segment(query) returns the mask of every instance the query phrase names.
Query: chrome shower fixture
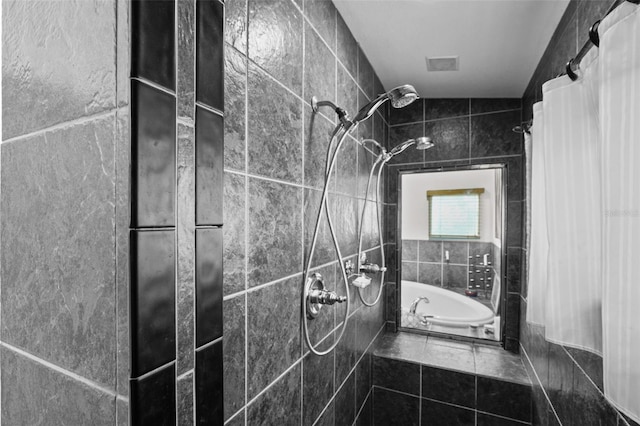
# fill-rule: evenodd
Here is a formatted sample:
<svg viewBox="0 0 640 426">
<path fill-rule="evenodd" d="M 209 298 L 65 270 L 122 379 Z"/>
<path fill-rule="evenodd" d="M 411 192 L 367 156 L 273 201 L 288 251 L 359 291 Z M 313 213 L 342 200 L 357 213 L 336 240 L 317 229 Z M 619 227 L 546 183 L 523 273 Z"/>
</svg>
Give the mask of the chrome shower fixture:
<svg viewBox="0 0 640 426">
<path fill-rule="evenodd" d="M 425 150 L 434 147 L 434 143 L 432 141 L 430 137 L 423 136 L 416 139 L 416 149 L 421 150 Z"/>
<path fill-rule="evenodd" d="M 385 102 L 389 100 L 394 108 L 401 108 L 410 104 L 419 98 L 417 92 L 413 86 L 407 84 L 395 88 L 386 93 L 380 95 L 368 104 L 361 108 L 352 121 L 355 124 L 367 119 Z"/>
<path fill-rule="evenodd" d="M 343 126 L 351 125 L 351 120 L 350 120 L 347 112 L 342 108 L 336 105 L 332 102 L 327 100 L 319 101 L 315 95 L 311 99 L 311 106 L 314 113 L 317 113 L 320 107 L 326 106 L 332 108 L 337 114 L 339 119 Z"/>
<path fill-rule="evenodd" d="M 397 145 L 388 152 L 385 156 L 384 162 L 386 162 L 396 155 L 400 154 L 412 145 L 416 144 L 416 149 L 421 150 L 425 150 L 433 147 L 434 145 L 430 137 L 423 136 L 416 139 L 409 139 Z"/>
</svg>

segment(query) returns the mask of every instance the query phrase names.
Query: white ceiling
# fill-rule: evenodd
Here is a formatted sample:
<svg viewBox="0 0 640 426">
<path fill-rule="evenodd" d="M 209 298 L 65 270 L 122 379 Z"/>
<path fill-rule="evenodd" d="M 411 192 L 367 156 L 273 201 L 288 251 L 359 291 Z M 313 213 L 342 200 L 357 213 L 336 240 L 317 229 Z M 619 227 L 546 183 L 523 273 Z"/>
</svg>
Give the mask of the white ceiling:
<svg viewBox="0 0 640 426">
<path fill-rule="evenodd" d="M 405 83 L 414 84 L 421 97 L 433 98 L 480 97 L 521 97 L 567 5 L 570 0 L 333 0 L 336 6 L 380 78 L 386 90 Z M 459 72 L 427 72 L 425 56 L 459 56 Z"/>
</svg>

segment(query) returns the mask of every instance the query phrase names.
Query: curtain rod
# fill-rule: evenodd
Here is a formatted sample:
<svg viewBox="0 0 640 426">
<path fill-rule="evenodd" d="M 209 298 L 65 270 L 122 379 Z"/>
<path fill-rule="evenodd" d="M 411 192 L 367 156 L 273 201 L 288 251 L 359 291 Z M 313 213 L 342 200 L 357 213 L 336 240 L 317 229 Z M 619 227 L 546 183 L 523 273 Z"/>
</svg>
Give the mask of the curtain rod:
<svg viewBox="0 0 640 426">
<path fill-rule="evenodd" d="M 581 61 L 592 46 L 599 47 L 599 36 L 597 31 L 601 20 L 612 12 L 618 6 L 626 1 L 635 4 L 640 4 L 640 0 L 615 0 L 613 4 L 608 9 L 603 17 L 592 25 L 589 30 L 589 39 L 584 44 L 578 53 L 574 58 L 570 59 L 565 68 L 566 73 L 572 81 L 576 81 L 578 77 L 575 72 L 578 68 Z"/>
</svg>

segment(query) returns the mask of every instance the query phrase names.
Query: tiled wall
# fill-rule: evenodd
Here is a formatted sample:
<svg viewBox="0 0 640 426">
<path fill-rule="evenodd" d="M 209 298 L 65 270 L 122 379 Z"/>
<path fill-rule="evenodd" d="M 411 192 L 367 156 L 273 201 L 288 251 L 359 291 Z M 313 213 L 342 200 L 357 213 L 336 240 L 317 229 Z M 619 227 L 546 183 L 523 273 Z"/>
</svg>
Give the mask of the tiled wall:
<svg viewBox="0 0 640 426">
<path fill-rule="evenodd" d="M 521 135 L 511 131 L 512 127 L 521 121 L 521 99 L 432 99 L 426 98 L 403 109 L 390 111 L 389 146 L 395 145 L 407 139 L 425 135 L 432 138 L 435 147 L 424 151 L 409 149 L 394 158 L 387 169 L 387 191 L 385 197 L 385 218 L 387 222 L 388 262 L 393 268 L 397 263 L 400 247 L 396 246 L 398 187 L 398 172 L 402 170 L 465 166 L 479 164 L 507 164 L 507 190 L 506 281 L 501 313 L 507 322 L 504 328 L 505 347 L 512 351 L 518 351 L 519 305 L 522 248 L 522 217 L 524 201 L 523 184 L 523 141 Z M 387 311 L 388 329 L 396 329 L 396 284 L 387 286 Z M 391 271 L 390 280 L 396 275 Z"/>
<path fill-rule="evenodd" d="M 301 301 L 303 263 L 308 253 L 323 183 L 326 151 L 336 118 L 331 109 L 312 114 L 309 98 L 330 99 L 353 114 L 377 94 L 384 91 L 374 71 L 330 0 L 230 0 L 226 1 L 225 68 L 224 307 L 224 417 L 228 424 L 313 424 L 319 417 L 321 424 L 352 424 L 370 392 L 370 365 L 363 361 L 363 354 L 383 325 L 383 302 L 371 309 L 361 305 L 354 290 L 347 329 L 338 349 L 323 357 L 310 355 L 301 335 Z M 365 185 L 374 156 L 353 139 L 348 139 L 341 151 L 329 197 L 343 255 L 351 257 L 357 252 L 358 215 L 365 203 Z M 324 275 L 328 287 L 344 294 L 325 220 L 312 266 Z M 312 342 L 332 342 L 344 313 L 344 305 L 324 308 L 320 317 L 310 324 Z M 383 114 L 376 114 L 359 128 L 356 137 L 373 137 L 384 143 L 387 125 Z M 373 204 L 370 200 L 366 221 L 365 244 L 371 260 L 379 263 L 374 249 L 377 243 L 373 220 Z M 364 295 L 372 302 L 380 283 L 374 283 Z"/>
<path fill-rule="evenodd" d="M 223 247 L 222 212 L 224 129 L 223 27 L 224 4 L 218 0 L 132 1 L 132 57 L 131 80 L 132 101 L 131 266 L 131 423 L 138 424 L 218 424 L 223 422 L 222 379 L 222 265 Z"/>
<path fill-rule="evenodd" d="M 1 148 L 1 295 L 2 424 L 128 424 L 128 259 L 129 51 L 129 6 L 124 0 L 72 2 L 3 1 L 2 115 L 3 137 Z"/>
<path fill-rule="evenodd" d="M 602 358 L 587 352 L 565 347 L 547 342 L 542 328 L 526 323 L 527 293 L 526 274 L 523 274 L 523 282 L 521 298 L 521 340 L 525 365 L 529 367 L 534 386 L 534 396 L 536 408 L 534 415 L 534 424 L 548 425 L 563 424 L 613 424 L 637 426 L 635 422 L 619 414 L 603 397 L 602 368 Z M 542 83 L 564 72 L 565 64 L 576 55 L 588 38 L 589 27 L 602 17 L 613 1 L 575 0 L 570 2 L 528 86 L 523 98 L 523 117 L 526 121 L 532 117 L 532 106 L 534 102 L 542 100 Z"/>
<path fill-rule="evenodd" d="M 476 280 L 474 284 L 480 284 L 477 278 L 484 278 L 484 268 L 475 268 L 469 275 L 470 265 L 481 265 L 485 254 L 489 255 L 488 260 L 491 264 L 490 272 L 485 275 L 495 280 L 496 271 L 500 270 L 501 255 L 499 250 L 495 244 L 487 242 L 467 241 L 402 240 L 401 245 L 402 279 L 458 290 L 467 289 L 470 277 Z M 446 251 L 449 251 L 449 262 L 446 261 Z M 482 271 L 476 274 L 475 270 Z"/>
</svg>

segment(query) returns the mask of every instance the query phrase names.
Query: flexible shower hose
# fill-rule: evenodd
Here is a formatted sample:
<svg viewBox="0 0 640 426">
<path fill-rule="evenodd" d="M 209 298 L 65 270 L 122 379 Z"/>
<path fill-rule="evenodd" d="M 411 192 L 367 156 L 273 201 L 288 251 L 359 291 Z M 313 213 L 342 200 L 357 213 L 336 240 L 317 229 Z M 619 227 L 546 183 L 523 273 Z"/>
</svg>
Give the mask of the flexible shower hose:
<svg viewBox="0 0 640 426">
<path fill-rule="evenodd" d="M 318 356 L 322 356 L 328 354 L 336 348 L 343 336 L 346 328 L 350 307 L 350 297 L 349 292 L 348 279 L 345 267 L 342 261 L 342 257 L 332 220 L 329 207 L 327 201 L 328 190 L 338 153 L 346 138 L 352 130 L 356 128 L 358 124 L 356 124 L 344 129 L 340 124 L 334 131 L 331 138 L 327 153 L 327 165 L 325 171 L 325 179 L 320 203 L 308 258 L 305 264 L 304 270 L 303 285 L 306 286 L 317 241 L 318 234 L 323 211 L 324 210 L 326 214 L 331 236 L 336 252 L 346 295 L 346 307 L 343 322 L 338 336 L 330 347 L 322 351 L 317 349 L 310 341 L 308 326 L 306 295 L 305 291 L 302 292 L 303 330 L 305 341 L 311 352 Z M 332 146 L 335 139 L 342 128 L 343 132 L 335 148 L 332 153 Z"/>
<path fill-rule="evenodd" d="M 358 254 L 357 265 L 357 272 L 359 272 L 361 267 L 362 239 L 364 220 L 368 203 L 367 199 L 369 192 L 372 177 L 377 166 L 379 165 L 377 177 L 376 192 L 376 215 L 381 256 L 381 268 L 386 268 L 385 261 L 385 256 L 380 215 L 380 183 L 382 170 L 386 162 L 383 155 L 381 153 L 374 163 L 368 178 L 365 196 L 365 204 L 362 213 L 359 230 Z M 378 293 L 374 301 L 370 303 L 365 300 L 362 292 L 362 288 L 358 287 L 358 295 L 363 304 L 369 307 L 375 306 L 380 300 L 384 286 L 385 269 L 382 269 L 380 273 L 380 284 Z"/>
</svg>

